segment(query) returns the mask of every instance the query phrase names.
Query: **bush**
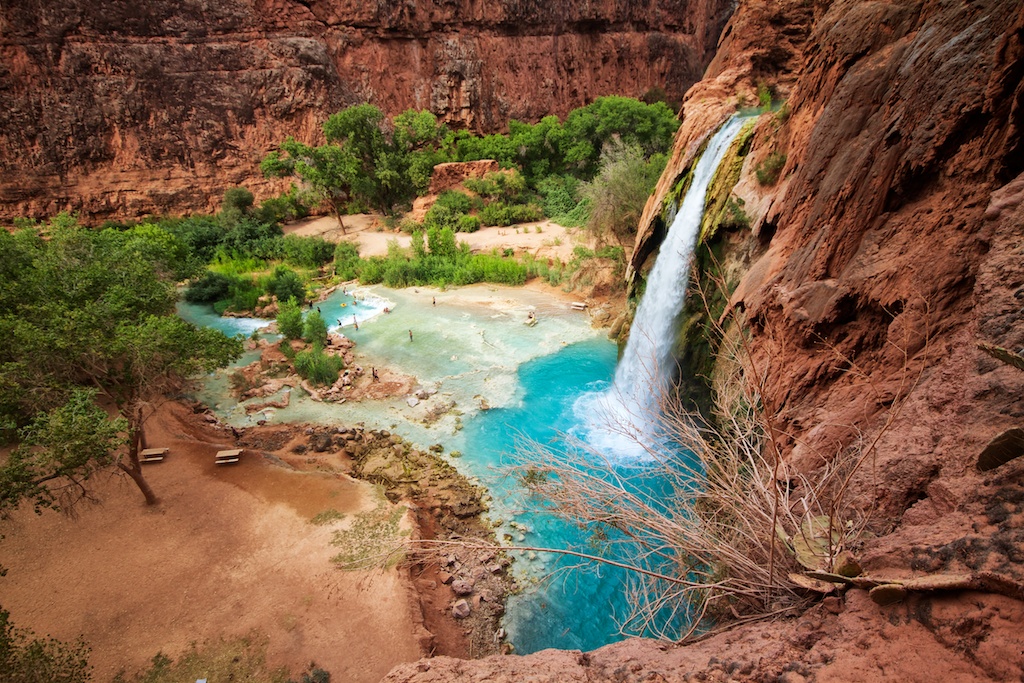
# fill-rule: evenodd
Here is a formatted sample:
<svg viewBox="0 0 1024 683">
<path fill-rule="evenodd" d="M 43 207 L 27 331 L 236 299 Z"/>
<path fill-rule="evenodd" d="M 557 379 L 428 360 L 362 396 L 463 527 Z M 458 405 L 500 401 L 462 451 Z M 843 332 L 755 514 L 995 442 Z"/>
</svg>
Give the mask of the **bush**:
<svg viewBox="0 0 1024 683">
<path fill-rule="evenodd" d="M 309 268 L 317 268 L 327 263 L 332 259 L 335 248 L 333 244 L 320 237 L 304 237 L 296 235 L 286 235 L 282 241 L 283 252 L 285 260 L 294 265 Z"/>
<path fill-rule="evenodd" d="M 231 225 L 224 237 L 219 252 L 229 257 L 250 256 L 262 259 L 273 259 L 280 258 L 283 254 L 283 245 L 281 239 L 283 232 L 278 224 L 263 222 L 253 217 L 244 217 Z"/>
<path fill-rule="evenodd" d="M 515 205 L 508 205 L 500 201 L 496 201 L 484 207 L 479 216 L 482 224 L 490 226 L 508 226 L 514 224 L 535 221 L 543 218 L 543 210 L 537 204 Z"/>
<path fill-rule="evenodd" d="M 457 228 L 459 232 L 464 232 L 469 233 L 478 231 L 481 226 L 481 220 L 478 216 L 463 215 L 459 217 Z"/>
<path fill-rule="evenodd" d="M 251 191 L 243 187 L 234 187 L 225 191 L 222 202 L 220 217 L 221 223 L 226 227 L 231 228 L 248 215 L 254 202 L 254 196 Z"/>
<path fill-rule="evenodd" d="M 787 156 L 780 152 L 772 152 L 758 165 L 755 171 L 756 177 L 760 185 L 767 186 L 775 184 L 778 180 L 787 160 Z"/>
<path fill-rule="evenodd" d="M 226 231 L 213 216 L 193 216 L 192 217 L 164 219 L 159 222 L 161 226 L 184 243 L 198 262 L 205 264 L 212 260 L 218 248 L 226 235 Z"/>
<path fill-rule="evenodd" d="M 294 361 L 297 373 L 315 385 L 320 386 L 330 385 L 336 382 L 343 367 L 344 363 L 341 357 L 324 353 L 322 347 L 315 345 L 312 349 L 297 353 Z"/>
<path fill-rule="evenodd" d="M 543 209 L 546 216 L 550 218 L 566 215 L 575 209 L 579 202 L 578 192 L 579 188 L 579 181 L 571 176 L 550 176 L 538 182 L 538 191 L 542 198 Z"/>
<path fill-rule="evenodd" d="M 306 288 L 303 281 L 298 274 L 284 266 L 278 266 L 275 270 L 267 285 L 267 291 L 277 297 L 279 301 L 286 301 L 293 299 L 298 302 L 305 301 Z"/>
<path fill-rule="evenodd" d="M 257 307 L 259 299 L 263 292 L 262 288 L 255 283 L 251 278 L 236 278 L 231 285 L 227 310 L 239 312 L 244 311 L 252 311 Z"/>
<path fill-rule="evenodd" d="M 613 142 L 605 146 L 605 151 L 601 157 L 599 174 L 591 182 L 584 184 L 581 193 L 590 200 L 591 206 L 587 227 L 603 242 L 610 234 L 621 244 L 632 243 L 644 206 L 666 163 L 665 157 L 657 155 L 648 160 L 639 146 Z"/>
<path fill-rule="evenodd" d="M 744 200 L 741 198 L 730 196 L 727 200 L 723 209 L 721 217 L 721 225 L 728 228 L 742 229 L 746 229 L 750 227 L 750 218 L 746 213 L 744 208 L 745 204 Z"/>
<path fill-rule="evenodd" d="M 353 244 L 349 242 L 340 242 L 335 246 L 334 253 L 334 261 L 335 275 L 344 280 L 350 280 L 357 277 L 357 270 L 359 262 L 359 257 L 358 248 Z"/>
<path fill-rule="evenodd" d="M 446 228 L 454 230 L 457 228 L 458 222 L 461 215 L 449 207 L 439 204 L 435 204 L 426 213 L 423 220 L 423 226 L 429 230 L 434 228 L 441 229 Z"/>
<path fill-rule="evenodd" d="M 323 347 L 327 341 L 328 331 L 326 323 L 318 310 L 313 310 L 306 315 L 303 327 L 303 337 L 306 342 Z"/>
<path fill-rule="evenodd" d="M 457 213 L 464 214 L 470 212 L 473 207 L 473 201 L 471 197 L 461 192 L 448 190 L 441 193 L 433 206 L 441 206 L 452 210 Z"/>
<path fill-rule="evenodd" d="M 190 303 L 211 303 L 228 298 L 233 278 L 214 271 L 206 271 L 201 278 L 190 286 L 184 293 L 185 300 Z"/>
<path fill-rule="evenodd" d="M 293 297 L 287 300 L 279 303 L 279 311 L 276 319 L 279 331 L 285 338 L 291 340 L 301 338 L 303 333 L 303 321 L 301 309 Z"/>
</svg>

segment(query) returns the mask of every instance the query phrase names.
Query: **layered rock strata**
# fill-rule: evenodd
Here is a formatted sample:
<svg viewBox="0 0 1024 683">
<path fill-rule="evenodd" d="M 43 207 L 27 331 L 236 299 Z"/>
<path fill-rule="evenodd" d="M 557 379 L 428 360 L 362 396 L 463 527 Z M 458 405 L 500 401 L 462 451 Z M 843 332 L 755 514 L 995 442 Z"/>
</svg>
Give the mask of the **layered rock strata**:
<svg viewBox="0 0 1024 683">
<path fill-rule="evenodd" d="M 548 114 L 563 114 L 604 94 L 642 95 L 659 87 L 675 100 L 702 75 L 733 5 L 731 0 L 645 0 L 638 2 L 435 1 L 384 2 L 256 0 L 150 2 L 142 9 L 125 2 L 30 0 L 0 6 L 0 85 L 5 101 L 0 123 L 0 217 L 45 216 L 70 208 L 92 219 L 212 210 L 225 189 L 242 183 L 262 196 L 280 188 L 259 178 L 258 161 L 288 135 L 317 143 L 321 121 L 341 107 L 368 100 L 392 115 L 408 108 L 428 109 L 453 125 L 490 133 L 505 126 L 509 118 L 532 121 Z"/>
</svg>

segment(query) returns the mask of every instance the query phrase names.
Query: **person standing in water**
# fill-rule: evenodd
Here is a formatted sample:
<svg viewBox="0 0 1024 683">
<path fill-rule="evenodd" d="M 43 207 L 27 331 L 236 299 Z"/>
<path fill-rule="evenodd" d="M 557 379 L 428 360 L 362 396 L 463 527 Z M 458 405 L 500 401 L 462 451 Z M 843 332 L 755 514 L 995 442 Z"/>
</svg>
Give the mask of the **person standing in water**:
<svg viewBox="0 0 1024 683">
<path fill-rule="evenodd" d="M 413 340 L 413 333 L 411 329 L 409 331 L 409 339 L 411 343 Z"/>
</svg>

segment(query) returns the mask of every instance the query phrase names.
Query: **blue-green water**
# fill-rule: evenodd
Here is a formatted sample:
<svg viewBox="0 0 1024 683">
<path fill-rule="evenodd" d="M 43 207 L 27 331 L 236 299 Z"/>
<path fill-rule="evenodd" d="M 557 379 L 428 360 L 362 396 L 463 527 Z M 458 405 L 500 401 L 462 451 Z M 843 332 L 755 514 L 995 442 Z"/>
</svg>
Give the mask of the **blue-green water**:
<svg viewBox="0 0 1024 683">
<path fill-rule="evenodd" d="M 339 287 L 324 300 L 309 307 L 306 312 L 316 309 L 320 312 L 330 330 L 348 333 L 356 331 L 359 325 L 383 312 L 386 307 L 390 310 L 390 301 L 377 296 L 362 294 L 356 295 Z M 217 314 L 210 305 L 193 304 L 180 300 L 177 306 L 178 315 L 197 326 L 207 327 L 219 330 L 228 336 L 248 336 L 254 331 L 270 325 L 273 321 L 259 318 L 235 317 L 224 317 Z"/>
<path fill-rule="evenodd" d="M 518 526 L 501 529 L 512 536 L 516 545 L 569 549 L 614 558 L 619 557 L 601 537 L 592 537 L 592 532 L 543 511 L 541 501 L 529 499 L 518 477 L 509 475 L 509 467 L 520 459 L 515 454 L 525 438 L 543 445 L 556 456 L 577 443 L 587 444 L 591 428 L 593 400 L 609 388 L 615 370 L 617 350 L 613 343 L 600 339 L 570 345 L 553 354 L 526 363 L 518 369 L 522 399 L 515 405 L 482 413 L 466 424 L 466 467 L 486 485 L 492 494 L 494 513 L 513 513 Z M 597 563 L 582 563 L 578 558 L 546 553 L 516 553 L 516 573 L 527 589 L 509 599 L 504 626 L 517 652 L 527 653 L 549 648 L 589 650 L 620 639 L 619 626 L 630 616 L 625 590 L 629 575 L 622 569 Z M 615 453 L 589 455 L 591 471 L 621 475 L 631 490 L 656 499 L 667 494 L 665 481 L 647 476 L 645 464 L 615 458 Z M 530 578 L 543 579 L 530 586 Z"/>
<path fill-rule="evenodd" d="M 528 305 L 529 293 L 519 292 L 514 302 L 500 291 L 477 287 L 449 291 L 360 289 L 358 303 L 340 290 L 318 304 L 329 325 L 345 315 L 357 315 L 359 329 L 343 317 L 341 332 L 355 339 L 364 364 L 382 365 L 413 375 L 438 389 L 438 396 L 414 409 L 401 397 L 379 402 L 313 403 L 296 391 L 289 407 L 264 416 L 272 421 L 364 422 L 369 427 L 387 428 L 423 445 L 438 442 L 465 455 L 451 461 L 461 472 L 478 480 L 491 491 L 491 518 L 503 522 L 496 533 L 512 538 L 510 545 L 564 548 L 609 555 L 609 544 L 592 539 L 590 533 L 542 511 L 542 502 L 530 498 L 517 477 L 509 472 L 519 444 L 528 439 L 562 453 L 566 435 L 607 449 L 607 434 L 596 435 L 599 398 L 606 396 L 616 368 L 617 346 L 589 327 L 586 316 L 540 298 Z M 598 563 L 567 571 L 582 561 L 548 553 L 516 552 L 513 572 L 525 590 L 509 598 L 504 624 L 510 642 L 522 653 L 553 647 L 589 650 L 619 639 L 619 626 L 628 614 L 624 572 Z M 664 496 L 662 481 L 645 476 L 645 463 L 608 453 L 612 461 L 593 462 L 593 471 L 618 473 L 634 489 L 648 490 L 655 499 Z M 225 419 L 240 425 L 248 424 L 245 410 L 227 395 L 227 381 L 220 374 L 208 380 L 203 398 Z M 269 321 L 216 317 L 209 308 L 182 306 L 180 311 L 189 321 L 244 335 Z M 454 400 L 459 408 L 433 424 L 422 422 L 422 413 L 440 400 Z M 540 323 L 532 328 L 522 324 L 528 310 L 538 310 Z M 477 410 L 483 399 L 495 408 Z M 408 330 L 415 330 L 415 342 L 408 341 Z M 393 313 L 382 314 L 384 305 Z"/>
</svg>

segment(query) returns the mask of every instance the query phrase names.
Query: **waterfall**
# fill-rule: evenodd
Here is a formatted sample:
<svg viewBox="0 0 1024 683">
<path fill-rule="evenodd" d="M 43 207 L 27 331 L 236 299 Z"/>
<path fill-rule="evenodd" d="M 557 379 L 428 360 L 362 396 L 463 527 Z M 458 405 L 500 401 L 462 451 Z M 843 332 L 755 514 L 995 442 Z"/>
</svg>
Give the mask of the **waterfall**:
<svg viewBox="0 0 1024 683">
<path fill-rule="evenodd" d="M 674 365 L 672 351 L 677 317 L 682 309 L 688 284 L 691 257 L 695 248 L 705 208 L 706 194 L 715 170 L 742 126 L 744 120 L 737 116 L 731 119 L 712 137 L 694 170 L 691 184 L 664 240 L 654 266 L 647 279 L 646 289 L 635 316 L 628 342 L 617 368 L 613 384 L 608 390 L 580 408 L 589 424 L 587 441 L 607 456 L 619 458 L 646 458 L 658 441 L 656 433 L 660 402 L 671 380 Z"/>
</svg>

